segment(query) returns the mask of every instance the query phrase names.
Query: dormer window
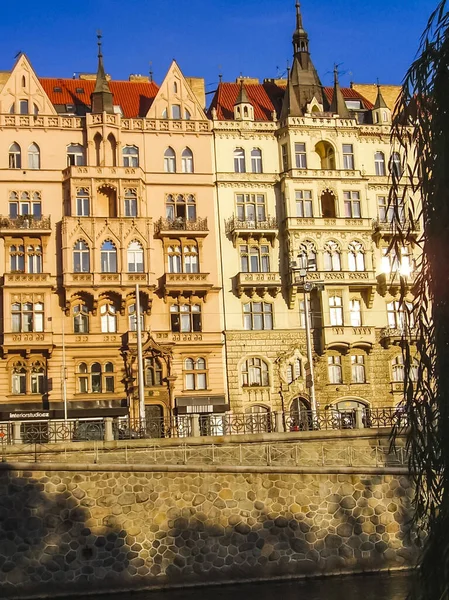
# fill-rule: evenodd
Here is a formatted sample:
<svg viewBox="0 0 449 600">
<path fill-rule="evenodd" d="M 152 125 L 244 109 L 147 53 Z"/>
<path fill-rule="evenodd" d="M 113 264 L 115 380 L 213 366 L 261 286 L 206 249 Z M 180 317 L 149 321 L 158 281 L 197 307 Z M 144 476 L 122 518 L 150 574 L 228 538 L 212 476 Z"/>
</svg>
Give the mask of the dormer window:
<svg viewBox="0 0 449 600">
<path fill-rule="evenodd" d="M 75 90 L 76 93 L 79 94 L 84 94 L 85 92 L 84 88 L 80 87 L 77 87 Z"/>
<path fill-rule="evenodd" d="M 62 93 L 62 88 L 58 86 L 56 86 L 53 88 L 53 92 L 56 93 Z"/>
</svg>

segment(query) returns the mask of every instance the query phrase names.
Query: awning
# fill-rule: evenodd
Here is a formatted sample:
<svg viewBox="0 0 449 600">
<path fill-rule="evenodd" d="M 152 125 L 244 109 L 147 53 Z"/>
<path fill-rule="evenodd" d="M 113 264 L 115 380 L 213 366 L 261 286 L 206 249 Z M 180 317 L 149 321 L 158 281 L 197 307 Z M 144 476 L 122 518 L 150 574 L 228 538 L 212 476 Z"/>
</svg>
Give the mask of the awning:
<svg viewBox="0 0 449 600">
<path fill-rule="evenodd" d="M 176 409 L 178 414 L 185 414 L 222 413 L 229 410 L 229 406 L 224 395 L 212 396 L 180 396 L 175 398 Z"/>
</svg>

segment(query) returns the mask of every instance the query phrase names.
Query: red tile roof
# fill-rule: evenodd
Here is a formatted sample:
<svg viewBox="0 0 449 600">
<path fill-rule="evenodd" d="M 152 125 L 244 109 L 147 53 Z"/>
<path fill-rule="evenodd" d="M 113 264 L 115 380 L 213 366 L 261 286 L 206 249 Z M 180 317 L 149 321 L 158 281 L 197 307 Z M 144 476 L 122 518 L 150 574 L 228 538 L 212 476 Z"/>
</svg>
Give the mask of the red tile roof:
<svg viewBox="0 0 449 600">
<path fill-rule="evenodd" d="M 272 120 L 271 114 L 275 109 L 279 116 L 282 105 L 282 101 L 286 87 L 273 82 L 266 82 L 262 84 L 253 84 L 255 83 L 244 84 L 245 89 L 250 100 L 254 107 L 254 116 L 256 121 L 268 121 Z M 237 99 L 240 87 L 240 83 L 220 83 L 209 108 L 209 117 L 212 109 L 216 107 L 218 120 L 234 120 L 234 105 Z M 341 88 L 344 98 L 348 100 L 357 99 L 361 101 L 364 108 L 371 111 L 373 104 L 358 92 L 350 88 Z M 332 100 L 333 92 L 333 87 L 325 87 L 324 92 L 330 104 Z"/>
<path fill-rule="evenodd" d="M 351 88 L 347 88 L 343 87 L 341 89 L 343 96 L 345 100 L 360 100 L 362 103 L 362 105 L 365 109 L 370 110 L 373 108 L 373 104 L 367 99 L 358 92 Z M 333 87 L 325 87 L 324 90 L 326 97 L 331 104 L 333 95 Z"/>
<path fill-rule="evenodd" d="M 136 81 L 114 81 L 110 80 L 109 84 L 113 97 L 113 103 L 120 106 L 124 116 L 128 118 L 137 117 L 144 117 L 151 105 L 158 91 L 158 87 L 154 82 Z M 53 105 L 61 105 L 72 104 L 84 106 L 90 110 L 90 98 L 95 86 L 95 80 L 72 79 L 40 78 L 40 82 Z M 60 88 L 62 91 L 55 91 L 55 88 Z"/>
</svg>

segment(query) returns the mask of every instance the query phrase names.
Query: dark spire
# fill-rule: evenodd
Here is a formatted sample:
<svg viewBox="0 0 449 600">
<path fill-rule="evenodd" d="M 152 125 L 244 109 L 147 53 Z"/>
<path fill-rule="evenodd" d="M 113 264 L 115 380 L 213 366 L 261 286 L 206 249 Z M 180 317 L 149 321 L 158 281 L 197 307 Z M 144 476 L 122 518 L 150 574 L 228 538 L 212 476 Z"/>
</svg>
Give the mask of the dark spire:
<svg viewBox="0 0 449 600">
<path fill-rule="evenodd" d="M 377 95 L 375 103 L 373 107 L 373 111 L 374 110 L 382 108 L 388 108 L 382 95 L 380 85 L 381 84 L 377 83 Z"/>
<path fill-rule="evenodd" d="M 342 118 L 350 118 L 349 112 L 347 107 L 339 84 L 338 75 L 338 65 L 334 64 L 334 84 L 333 95 L 331 104 L 330 108 L 330 112 L 334 114 L 338 114 Z"/>
<path fill-rule="evenodd" d="M 242 104 L 251 104 L 251 102 L 247 94 L 246 87 L 245 89 L 243 78 L 240 81 L 240 87 L 238 96 L 236 100 L 235 105 Z"/>
<path fill-rule="evenodd" d="M 112 96 L 106 76 L 104 68 L 102 49 L 102 41 L 101 43 L 102 36 L 100 31 L 97 32 L 98 56 L 98 64 L 96 80 L 96 84 L 93 92 L 91 95 L 91 113 L 101 113 L 105 112 L 113 114 L 113 103 Z"/>
<path fill-rule="evenodd" d="M 293 34 L 293 41 L 294 57 L 281 113 L 281 120 L 287 116 L 303 116 L 307 111 L 307 105 L 315 98 L 318 103 L 323 106 L 324 97 L 321 83 L 310 56 L 308 35 L 303 26 L 302 16 L 299 1 L 296 1 L 296 28 Z"/>
</svg>

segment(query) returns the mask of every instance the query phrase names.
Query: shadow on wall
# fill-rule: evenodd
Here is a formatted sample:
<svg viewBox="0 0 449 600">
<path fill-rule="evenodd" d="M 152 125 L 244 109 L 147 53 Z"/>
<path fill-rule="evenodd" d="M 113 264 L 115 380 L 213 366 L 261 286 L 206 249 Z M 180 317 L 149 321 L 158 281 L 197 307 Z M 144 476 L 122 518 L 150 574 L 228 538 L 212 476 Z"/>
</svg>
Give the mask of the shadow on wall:
<svg viewBox="0 0 449 600">
<path fill-rule="evenodd" d="M 406 477 L 378 476 L 232 474 L 152 473 L 92 473 L 48 472 L 41 475 L 24 472 L 19 476 L 11 471 L 0 471 L 0 593 L 9 598 L 30 594 L 74 595 L 70 583 L 76 584 L 76 593 L 144 588 L 156 585 L 236 580 L 291 575 L 306 575 L 403 566 L 413 562 L 417 553 L 409 534 L 410 485 Z"/>
</svg>

